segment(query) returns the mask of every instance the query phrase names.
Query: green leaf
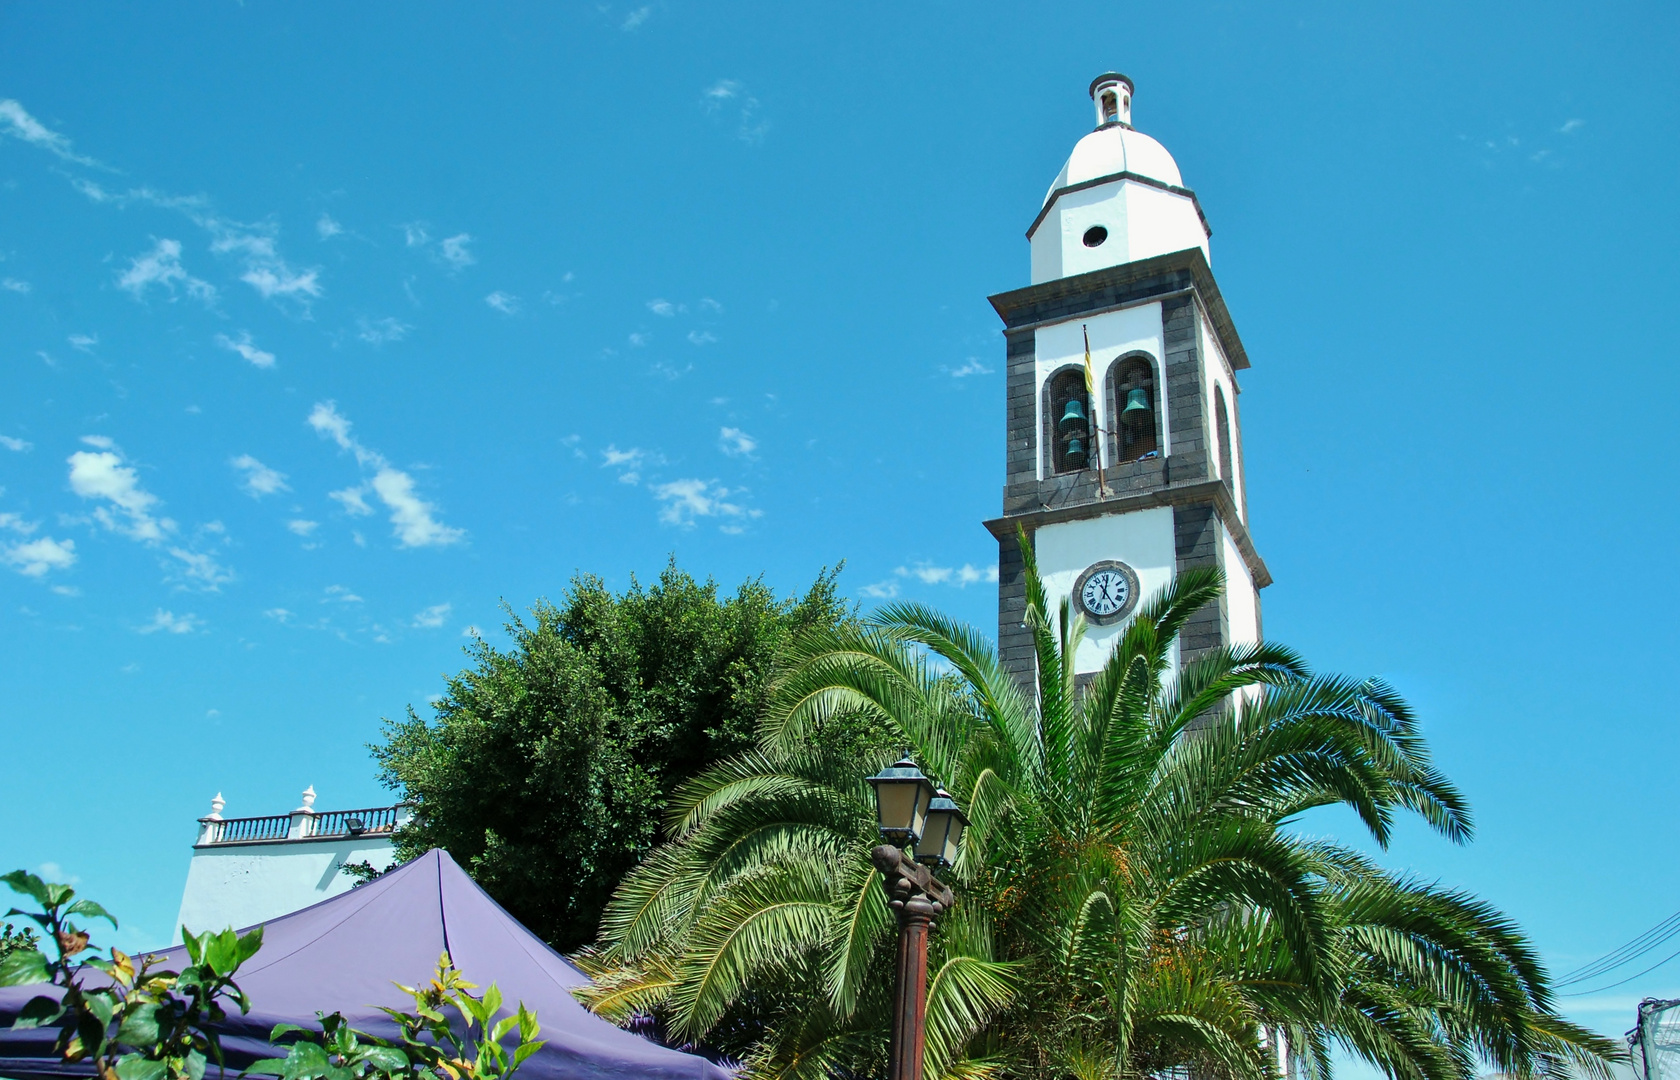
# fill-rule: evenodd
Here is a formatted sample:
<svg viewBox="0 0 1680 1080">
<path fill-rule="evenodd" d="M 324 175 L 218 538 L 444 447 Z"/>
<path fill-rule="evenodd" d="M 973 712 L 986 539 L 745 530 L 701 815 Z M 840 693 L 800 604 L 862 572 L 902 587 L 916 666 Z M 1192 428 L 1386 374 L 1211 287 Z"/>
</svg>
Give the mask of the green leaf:
<svg viewBox="0 0 1680 1080">
<path fill-rule="evenodd" d="M 275 1025 L 271 1031 L 270 1038 L 270 1043 L 277 1043 L 284 1034 L 301 1033 L 307 1035 L 314 1035 L 313 1030 L 299 1025 L 283 1022 Z"/>
<path fill-rule="evenodd" d="M 108 913 L 101 905 L 90 900 L 80 900 L 66 909 L 66 915 L 81 915 L 93 918 L 103 918 L 110 922 L 114 929 L 118 924 L 116 918 Z"/>
<path fill-rule="evenodd" d="M 498 1042 L 517 1026 L 519 1020 L 517 1016 L 510 1016 L 504 1018 L 496 1023 L 491 1030 L 489 1037 L 492 1041 Z"/>
<path fill-rule="evenodd" d="M 95 1017 L 104 1025 L 109 1025 L 115 1017 L 117 1004 L 109 992 L 100 991 L 87 994 L 83 997 L 83 1008 Z"/>
<path fill-rule="evenodd" d="M 38 996 L 29 1000 L 20 1011 L 12 1026 L 13 1029 L 29 1029 L 48 1025 L 54 1023 L 65 1013 L 66 1009 L 62 1002 L 56 999 L 44 996 Z"/>
<path fill-rule="evenodd" d="M 42 879 L 31 873 L 20 869 L 1 876 L 0 879 L 15 892 L 29 896 L 45 907 L 49 906 L 49 896 L 46 885 Z"/>
<path fill-rule="evenodd" d="M 479 1012 L 479 1018 L 482 1023 L 488 1023 L 500 1009 L 503 1002 L 503 996 L 497 984 L 492 983 L 485 992 L 481 1001 L 482 1006 Z"/>
<path fill-rule="evenodd" d="M 12 986 L 29 985 L 48 982 L 51 978 L 51 967 L 45 955 L 38 949 L 23 949 L 9 953 L 0 960 L 0 986 Z"/>
<path fill-rule="evenodd" d="M 185 1069 L 190 1080 L 203 1080 L 206 1069 L 207 1059 L 203 1054 L 196 1050 L 190 1050 L 185 1057 Z"/>
<path fill-rule="evenodd" d="M 260 924 L 237 939 L 235 967 L 242 964 L 253 956 L 260 950 L 263 940 L 264 926 Z"/>
<path fill-rule="evenodd" d="M 364 1053 L 364 1059 L 382 1074 L 393 1075 L 406 1074 L 410 1067 L 410 1060 L 404 1052 L 394 1047 L 376 1047 L 367 1048 Z"/>
<path fill-rule="evenodd" d="M 279 1058 L 267 1058 L 252 1062 L 241 1075 L 260 1075 L 276 1077 L 283 1077 L 286 1073 L 287 1059 Z"/>
<path fill-rule="evenodd" d="M 115 1069 L 118 1080 L 165 1080 L 168 1071 L 166 1062 L 148 1060 L 137 1054 L 128 1054 L 117 1060 Z"/>
<path fill-rule="evenodd" d="M 183 941 L 193 965 L 202 964 L 203 956 L 203 946 L 201 937 L 194 934 L 183 925 L 181 928 Z"/>
<path fill-rule="evenodd" d="M 159 1037 L 159 1027 L 156 1014 L 160 1006 L 155 1003 L 145 1003 L 137 1006 L 124 1017 L 117 1033 L 117 1040 L 122 1043 L 135 1046 L 148 1046 L 156 1043 Z"/>
<path fill-rule="evenodd" d="M 518 1068 L 521 1064 L 545 1045 L 547 1041 L 531 1041 L 523 1043 L 513 1052 L 510 1072 Z"/>
<path fill-rule="evenodd" d="M 224 977 L 233 974 L 239 964 L 238 945 L 237 940 L 232 930 L 228 929 L 211 936 L 206 944 L 204 962 L 216 975 Z"/>
</svg>

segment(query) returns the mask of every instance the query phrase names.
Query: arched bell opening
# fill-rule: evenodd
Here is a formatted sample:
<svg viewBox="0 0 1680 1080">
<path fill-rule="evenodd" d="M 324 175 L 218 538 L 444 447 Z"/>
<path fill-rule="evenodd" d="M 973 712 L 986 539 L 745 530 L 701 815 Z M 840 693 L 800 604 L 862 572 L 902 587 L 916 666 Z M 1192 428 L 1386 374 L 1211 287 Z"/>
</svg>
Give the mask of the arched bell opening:
<svg viewBox="0 0 1680 1080">
<path fill-rule="evenodd" d="M 1043 444 L 1049 448 L 1046 463 L 1050 474 L 1075 473 L 1095 465 L 1096 450 L 1092 442 L 1093 423 L 1091 405 L 1086 389 L 1083 368 L 1071 367 L 1057 372 L 1046 383 L 1044 402 L 1045 431 Z"/>
<path fill-rule="evenodd" d="M 1158 388 L 1153 364 L 1145 357 L 1133 356 L 1119 359 L 1110 367 L 1109 382 L 1110 415 L 1116 419 L 1110 436 L 1114 462 L 1118 465 L 1158 455 L 1160 447 Z"/>
</svg>

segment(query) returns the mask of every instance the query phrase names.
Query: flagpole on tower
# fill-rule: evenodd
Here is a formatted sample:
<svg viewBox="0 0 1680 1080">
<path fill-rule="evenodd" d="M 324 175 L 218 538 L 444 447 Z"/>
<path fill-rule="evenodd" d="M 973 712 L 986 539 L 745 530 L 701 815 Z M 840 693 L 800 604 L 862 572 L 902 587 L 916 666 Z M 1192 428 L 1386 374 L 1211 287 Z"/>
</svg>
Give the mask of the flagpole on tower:
<svg viewBox="0 0 1680 1080">
<path fill-rule="evenodd" d="M 1106 431 L 1101 426 L 1095 423 L 1098 402 L 1095 385 L 1088 334 L 1088 327 L 1082 323 L 1082 332 L 1084 339 L 1084 374 L 1090 418 L 1088 422 L 1095 432 L 1094 438 L 1099 486 L 1098 497 L 1105 497 L 1112 494 L 1106 484 L 1103 466 L 1103 457 Z"/>
</svg>

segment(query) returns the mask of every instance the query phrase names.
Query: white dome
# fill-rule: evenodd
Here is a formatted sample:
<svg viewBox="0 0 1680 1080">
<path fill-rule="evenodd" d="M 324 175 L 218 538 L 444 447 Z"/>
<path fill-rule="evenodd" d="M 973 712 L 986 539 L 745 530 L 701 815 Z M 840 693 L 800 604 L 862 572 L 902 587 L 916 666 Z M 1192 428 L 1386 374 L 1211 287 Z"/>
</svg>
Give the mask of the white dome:
<svg viewBox="0 0 1680 1080">
<path fill-rule="evenodd" d="M 1078 142 L 1045 198 L 1045 203 L 1057 190 L 1120 173 L 1129 173 L 1175 187 L 1183 187 L 1182 177 L 1172 156 L 1158 141 L 1123 124 L 1110 124 L 1089 133 Z"/>
</svg>

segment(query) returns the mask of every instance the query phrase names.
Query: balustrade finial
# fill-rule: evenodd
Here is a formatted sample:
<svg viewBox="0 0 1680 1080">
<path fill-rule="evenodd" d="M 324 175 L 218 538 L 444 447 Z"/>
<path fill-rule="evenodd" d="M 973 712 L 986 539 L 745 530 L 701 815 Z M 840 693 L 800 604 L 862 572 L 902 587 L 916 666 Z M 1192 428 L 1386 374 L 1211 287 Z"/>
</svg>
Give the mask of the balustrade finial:
<svg viewBox="0 0 1680 1080">
<path fill-rule="evenodd" d="M 212 820 L 221 820 L 221 812 L 226 804 L 225 800 L 221 792 L 218 792 L 211 801 L 211 813 L 207 816 Z"/>
<path fill-rule="evenodd" d="M 317 796 L 312 784 L 302 792 L 302 805 L 295 812 L 314 813 L 313 806 Z"/>
</svg>

